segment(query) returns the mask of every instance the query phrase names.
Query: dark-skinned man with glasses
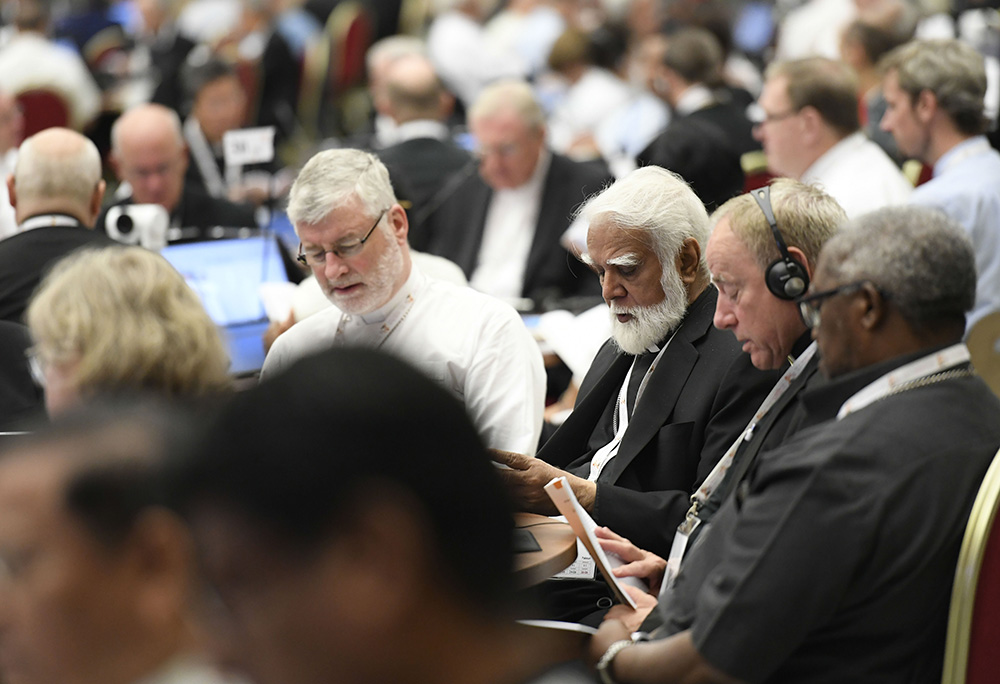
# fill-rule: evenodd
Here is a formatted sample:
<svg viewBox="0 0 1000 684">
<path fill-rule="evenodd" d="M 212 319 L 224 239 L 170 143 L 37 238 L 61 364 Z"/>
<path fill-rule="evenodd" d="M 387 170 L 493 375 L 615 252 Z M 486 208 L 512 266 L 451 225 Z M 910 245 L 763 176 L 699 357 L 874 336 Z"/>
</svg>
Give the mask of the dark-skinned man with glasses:
<svg viewBox="0 0 1000 684">
<path fill-rule="evenodd" d="M 299 260 L 310 268 L 325 295 L 334 305 L 297 323 L 280 335 L 271 347 L 261 373 L 262 379 L 274 375 L 300 357 L 334 346 L 359 346 L 380 349 L 405 358 L 461 398 L 488 447 L 533 454 L 537 446 L 544 405 L 545 376 L 539 348 L 513 308 L 492 297 L 428 277 L 412 263 L 407 238 L 409 224 L 405 210 L 397 201 L 386 168 L 375 156 L 358 150 L 342 149 L 321 152 L 312 158 L 301 171 L 290 192 L 288 214 L 300 239 Z"/>
<path fill-rule="evenodd" d="M 650 644 L 637 644 L 627 637 L 635 615 L 621 611 L 603 625 L 590 647 L 605 682 L 939 682 L 950 592 L 964 527 L 981 480 L 1000 442 L 1000 402 L 974 373 L 962 337 L 975 294 L 974 251 L 958 225 L 935 210 L 890 208 L 862 216 L 825 244 L 808 293 L 795 303 L 818 345 L 819 369 L 828 382 L 809 386 L 801 397 L 802 417 L 797 434 L 777 448 L 762 454 L 691 550 L 672 589 L 660 601 L 663 623 Z"/>
</svg>

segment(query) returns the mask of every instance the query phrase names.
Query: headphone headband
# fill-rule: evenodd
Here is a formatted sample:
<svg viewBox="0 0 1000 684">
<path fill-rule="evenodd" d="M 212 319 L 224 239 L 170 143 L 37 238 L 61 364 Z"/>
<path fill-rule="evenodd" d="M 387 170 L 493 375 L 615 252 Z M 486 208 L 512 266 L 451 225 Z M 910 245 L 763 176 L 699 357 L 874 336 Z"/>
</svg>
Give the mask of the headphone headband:
<svg viewBox="0 0 1000 684">
<path fill-rule="evenodd" d="M 787 300 L 793 300 L 805 293 L 809 284 L 808 271 L 802 263 L 791 256 L 776 221 L 770 200 L 770 185 L 750 192 L 764 214 L 781 256 L 769 265 L 765 271 L 765 282 L 770 292 L 780 299 Z"/>
</svg>

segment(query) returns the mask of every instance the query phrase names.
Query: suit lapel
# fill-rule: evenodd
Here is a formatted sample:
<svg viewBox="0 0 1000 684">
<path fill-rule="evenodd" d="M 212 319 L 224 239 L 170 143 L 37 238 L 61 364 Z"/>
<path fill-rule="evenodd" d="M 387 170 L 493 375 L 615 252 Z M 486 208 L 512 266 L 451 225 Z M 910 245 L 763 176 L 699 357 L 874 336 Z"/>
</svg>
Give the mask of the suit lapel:
<svg viewBox="0 0 1000 684">
<path fill-rule="evenodd" d="M 550 164 L 545 178 L 531 246 L 526 264 L 522 293 L 526 296 L 535 289 L 538 274 L 542 272 L 544 263 L 549 253 L 558 242 L 561 235 L 556 233 L 567 224 L 567 216 L 560 216 L 560 208 L 567 206 L 564 195 L 568 190 L 568 186 L 560 181 L 561 175 L 566 173 L 562 157 L 552 153 Z"/>
<path fill-rule="evenodd" d="M 633 414 L 617 455 L 606 466 L 600 477 L 601 481 L 614 482 L 654 437 L 661 427 L 668 423 L 682 391 L 700 355 L 694 344 L 706 334 L 711 327 L 717 293 L 714 286 L 709 286 L 691 306 L 680 327 L 657 363 Z"/>
<path fill-rule="evenodd" d="M 455 260 L 465 273 L 467 278 L 471 278 L 473 272 L 477 266 L 485 225 L 487 210 L 492 198 L 492 191 L 481 179 L 478 174 L 474 174 L 467 189 L 460 189 L 459 192 L 468 191 L 468 201 L 464 204 L 469 209 L 467 220 L 459 220 L 455 222 L 459 230 L 468 231 L 467 235 L 455 235 L 456 244 L 461 245 Z"/>
<path fill-rule="evenodd" d="M 588 452 L 588 444 L 596 426 L 600 421 L 612 398 L 616 396 L 634 357 L 621 353 L 609 340 L 598 354 L 582 386 L 574 409 L 564 424 L 553 435 L 537 456 L 557 467 L 565 467 Z"/>
</svg>

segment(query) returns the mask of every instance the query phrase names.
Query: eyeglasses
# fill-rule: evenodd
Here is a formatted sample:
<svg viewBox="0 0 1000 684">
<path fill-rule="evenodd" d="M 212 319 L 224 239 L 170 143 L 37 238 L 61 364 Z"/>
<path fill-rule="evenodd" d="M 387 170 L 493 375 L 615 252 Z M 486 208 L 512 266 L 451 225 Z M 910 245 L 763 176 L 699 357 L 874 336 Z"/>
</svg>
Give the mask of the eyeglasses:
<svg viewBox="0 0 1000 684">
<path fill-rule="evenodd" d="M 801 318 L 808 328 L 815 329 L 819 327 L 821 320 L 821 306 L 824 301 L 835 296 L 852 293 L 859 290 L 871 281 L 864 280 L 846 284 L 835 288 L 803 296 L 796 300 Z"/>
<path fill-rule="evenodd" d="M 760 105 L 752 104 L 747 109 L 747 117 L 756 128 L 766 123 L 771 123 L 790 118 L 799 114 L 802 109 L 795 109 L 779 114 L 768 114 Z"/>
<path fill-rule="evenodd" d="M 305 253 L 300 241 L 297 261 L 308 266 L 325 266 L 327 253 L 331 252 L 341 259 L 357 256 L 362 250 L 381 220 L 388 210 L 383 210 L 376 221 L 363 238 L 344 241 L 335 246 L 330 250 L 321 250 Z"/>
</svg>

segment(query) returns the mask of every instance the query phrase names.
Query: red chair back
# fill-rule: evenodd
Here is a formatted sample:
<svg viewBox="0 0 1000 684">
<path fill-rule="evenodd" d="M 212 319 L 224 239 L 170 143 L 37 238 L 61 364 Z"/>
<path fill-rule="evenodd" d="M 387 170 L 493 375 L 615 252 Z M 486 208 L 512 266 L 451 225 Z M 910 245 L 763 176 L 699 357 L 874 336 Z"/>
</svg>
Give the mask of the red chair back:
<svg viewBox="0 0 1000 684">
<path fill-rule="evenodd" d="M 993 461 L 983 481 L 973 507 L 963 541 L 957 566 L 951 601 L 942 684 L 992 684 L 998 681 L 1000 670 L 1000 525 L 995 525 L 998 506 L 1000 502 L 1000 454 Z"/>
<path fill-rule="evenodd" d="M 52 127 L 65 127 L 69 125 L 69 108 L 64 98 L 59 94 L 50 90 L 42 89 L 35 89 L 19 93 L 14 97 L 22 109 L 24 120 L 24 138 L 29 137 L 42 130 Z"/>
</svg>

